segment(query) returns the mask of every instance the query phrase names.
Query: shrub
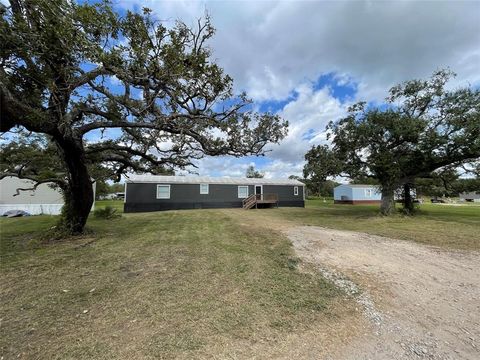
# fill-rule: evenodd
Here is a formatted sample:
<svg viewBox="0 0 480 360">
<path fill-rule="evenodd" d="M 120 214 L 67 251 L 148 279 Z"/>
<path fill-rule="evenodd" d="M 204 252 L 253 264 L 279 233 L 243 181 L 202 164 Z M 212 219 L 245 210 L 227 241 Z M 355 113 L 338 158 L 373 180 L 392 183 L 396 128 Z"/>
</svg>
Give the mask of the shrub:
<svg viewBox="0 0 480 360">
<path fill-rule="evenodd" d="M 95 218 L 100 219 L 112 219 L 120 217 L 121 215 L 117 213 L 117 209 L 111 206 L 106 206 L 105 208 L 101 208 L 95 209 L 93 214 Z"/>
</svg>

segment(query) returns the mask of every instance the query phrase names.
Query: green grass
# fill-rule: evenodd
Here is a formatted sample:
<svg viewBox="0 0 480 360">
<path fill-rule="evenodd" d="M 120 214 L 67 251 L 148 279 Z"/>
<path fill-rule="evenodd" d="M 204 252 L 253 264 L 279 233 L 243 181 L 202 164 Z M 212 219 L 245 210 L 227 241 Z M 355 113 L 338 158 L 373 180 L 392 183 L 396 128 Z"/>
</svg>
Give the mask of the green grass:
<svg viewBox="0 0 480 360">
<path fill-rule="evenodd" d="M 279 208 L 259 216 L 267 216 L 301 225 L 311 225 L 362 232 L 418 242 L 425 244 L 455 249 L 470 250 L 480 250 L 480 206 L 456 206 L 433 204 L 422 204 L 416 216 L 404 216 L 400 214 L 389 217 L 379 215 L 379 205 L 334 205 L 331 201 L 323 202 L 323 200 L 307 200 L 306 208 Z"/>
<path fill-rule="evenodd" d="M 272 348 L 287 334 L 298 333 L 332 320 L 337 314 L 331 308 L 344 298 L 332 285 L 316 274 L 300 272 L 296 268 L 297 261 L 286 238 L 277 233 L 251 225 L 245 226 L 220 211 L 203 210 L 139 214 L 124 214 L 121 218 L 109 221 L 92 219 L 87 223 L 92 234 L 62 242 L 38 245 L 38 232 L 53 226 L 56 218 L 44 216 L 8 219 L 0 219 L 1 233 L 1 265 L 2 284 L 0 292 L 1 317 L 0 357 L 49 358 L 168 358 L 225 357 L 222 351 L 242 350 L 249 357 L 255 356 L 255 344 L 270 343 Z"/>
<path fill-rule="evenodd" d="M 123 212 L 123 207 L 124 203 L 123 200 L 96 200 L 95 203 L 95 209 L 102 208 L 107 207 L 105 206 L 110 206 L 114 208 L 119 212 Z"/>
<path fill-rule="evenodd" d="M 300 272 L 297 267 L 298 262 L 287 239 L 272 229 L 276 226 L 312 225 L 365 232 L 453 249 L 480 250 L 480 207 L 424 204 L 416 216 L 381 217 L 376 206 L 337 205 L 318 199 L 307 201 L 307 207 L 257 210 L 200 210 L 134 214 L 126 214 L 115 220 L 89 219 L 89 235 L 43 245 L 39 240 L 39 233 L 52 227 L 56 220 L 53 216 L 0 219 L 1 320 L 0 357 L 9 358 L 19 357 L 52 359 L 59 358 L 224 358 L 229 354 L 241 353 L 243 357 L 262 357 L 258 344 L 267 344 L 268 349 L 274 349 L 289 336 L 315 330 L 323 324 L 324 331 L 342 316 L 349 316 L 351 306 L 331 284 L 313 272 Z M 98 201 L 96 207 L 113 206 L 122 211 L 122 201 Z M 346 309 L 339 311 L 339 303 Z"/>
</svg>

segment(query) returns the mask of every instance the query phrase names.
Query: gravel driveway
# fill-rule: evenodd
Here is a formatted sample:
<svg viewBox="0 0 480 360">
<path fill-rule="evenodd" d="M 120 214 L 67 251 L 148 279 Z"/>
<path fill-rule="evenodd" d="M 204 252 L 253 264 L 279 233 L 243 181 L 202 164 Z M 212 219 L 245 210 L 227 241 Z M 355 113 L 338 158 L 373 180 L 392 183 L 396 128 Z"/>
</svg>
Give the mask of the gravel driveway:
<svg viewBox="0 0 480 360">
<path fill-rule="evenodd" d="M 473 253 L 445 251 L 405 241 L 401 241 L 362 233 L 349 232 L 309 226 L 292 228 L 286 231 L 298 254 L 304 261 L 314 264 L 321 272 L 354 297 L 358 304 L 358 308 L 368 320 L 361 336 L 331 356 L 335 359 L 480 359 L 480 253 Z"/>
</svg>

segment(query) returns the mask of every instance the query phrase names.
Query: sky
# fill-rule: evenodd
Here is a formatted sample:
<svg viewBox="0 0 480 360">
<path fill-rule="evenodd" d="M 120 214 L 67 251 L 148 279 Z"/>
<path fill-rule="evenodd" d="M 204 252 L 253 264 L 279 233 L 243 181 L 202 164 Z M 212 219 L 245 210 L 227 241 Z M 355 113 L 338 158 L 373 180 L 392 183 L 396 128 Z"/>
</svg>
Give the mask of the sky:
<svg viewBox="0 0 480 360">
<path fill-rule="evenodd" d="M 290 122 L 289 134 L 281 144 L 266 147 L 269 151 L 265 157 L 229 158 L 207 158 L 199 162 L 197 171 L 202 175 L 223 176 L 243 176 L 248 165 L 253 164 L 268 177 L 286 177 L 293 174 L 301 175 L 305 153 L 311 146 L 326 142 L 324 130 L 328 121 L 340 119 L 352 103 L 361 100 L 381 104 L 389 88 L 398 83 L 415 78 L 426 78 L 439 68 L 448 67 L 458 74 L 451 86 L 478 86 L 480 82 L 480 2 L 444 1 L 346 1 L 205 1 L 201 2 L 181 1 L 141 1 L 143 5 L 152 8 L 159 18 L 168 22 L 180 19 L 190 25 L 207 11 L 218 31 L 210 43 L 214 59 L 234 78 L 236 91 L 245 90 L 254 101 L 258 109 L 277 113 Z M 124 9 L 138 9 L 141 2 L 122 0 L 116 4 Z"/>
<path fill-rule="evenodd" d="M 290 175 L 301 175 L 304 163 L 304 155 L 312 145 L 327 143 L 324 130 L 327 123 L 342 118 L 351 104 L 359 100 L 381 105 L 387 95 L 388 89 L 398 83 L 412 79 L 429 77 L 436 69 L 448 67 L 458 74 L 450 86 L 480 86 L 480 1 L 226 1 L 206 1 L 112 0 L 119 12 L 127 9 L 139 11 L 143 6 L 151 8 L 158 19 L 173 24 L 177 18 L 192 26 L 208 12 L 217 31 L 214 37 L 209 43 L 215 60 L 234 80 L 235 92 L 246 91 L 253 100 L 256 110 L 274 112 L 289 121 L 289 135 L 278 145 L 268 145 L 265 157 L 207 157 L 197 163 L 198 168 L 192 170 L 204 176 L 244 176 L 248 166 L 253 165 L 269 178 L 284 178 Z"/>
</svg>

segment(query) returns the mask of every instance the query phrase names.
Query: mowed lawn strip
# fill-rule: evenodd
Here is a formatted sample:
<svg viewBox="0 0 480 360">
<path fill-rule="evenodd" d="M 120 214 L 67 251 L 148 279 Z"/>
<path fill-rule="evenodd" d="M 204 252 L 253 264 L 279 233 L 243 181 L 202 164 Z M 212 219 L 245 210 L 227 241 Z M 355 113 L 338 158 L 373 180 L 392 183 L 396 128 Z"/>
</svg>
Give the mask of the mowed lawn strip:
<svg viewBox="0 0 480 360">
<path fill-rule="evenodd" d="M 199 210 L 136 214 L 126 214 L 114 221 L 90 219 L 88 225 L 93 234 L 71 240 L 43 245 L 37 243 L 38 231 L 52 227 L 56 218 L 44 216 L 0 220 L 2 249 L 1 260 L 2 284 L 0 291 L 2 335 L 0 339 L 1 356 L 50 359 L 61 358 L 179 358 L 212 357 L 224 344 L 230 348 L 241 347 L 244 354 L 249 351 L 245 344 L 272 343 L 286 334 L 303 331 L 322 323 L 329 323 L 339 315 L 333 310 L 338 302 L 345 301 L 343 295 L 318 274 L 299 272 L 289 241 L 279 234 L 253 225 L 245 226 L 216 210 Z"/>
<path fill-rule="evenodd" d="M 463 206 L 432 204 L 422 204 L 416 216 L 406 216 L 399 214 L 390 217 L 380 216 L 378 205 L 335 205 L 331 201 L 323 202 L 323 200 L 307 200 L 306 208 L 287 208 L 271 209 L 267 212 L 258 211 L 254 216 L 269 217 L 276 220 L 288 221 L 296 225 L 311 225 L 337 229 L 361 232 L 417 242 L 429 245 L 461 250 L 480 250 L 480 206 Z"/>
</svg>

